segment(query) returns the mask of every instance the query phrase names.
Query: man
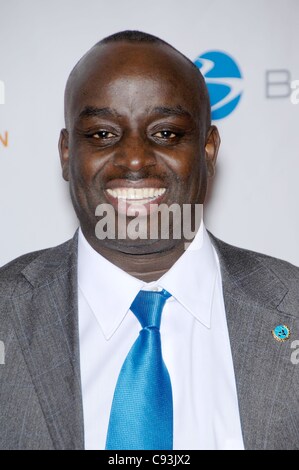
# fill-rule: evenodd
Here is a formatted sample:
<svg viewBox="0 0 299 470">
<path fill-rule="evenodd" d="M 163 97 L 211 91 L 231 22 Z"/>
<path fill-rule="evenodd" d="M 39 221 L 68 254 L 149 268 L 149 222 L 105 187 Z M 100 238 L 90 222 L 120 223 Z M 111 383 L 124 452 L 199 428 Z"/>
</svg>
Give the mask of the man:
<svg viewBox="0 0 299 470">
<path fill-rule="evenodd" d="M 202 76 L 188 59 L 164 41 L 144 33 L 129 31 L 110 36 L 94 46 L 76 65 L 68 80 L 65 96 L 66 128 L 61 131 L 59 147 L 64 178 L 69 181 L 71 197 L 81 226 L 74 239 L 58 247 L 23 256 L 0 269 L 0 339 L 5 343 L 5 364 L 0 365 L 0 449 L 114 449 L 122 448 L 201 449 L 299 449 L 299 366 L 293 361 L 290 337 L 299 339 L 299 269 L 285 262 L 227 245 L 206 232 L 202 221 L 191 245 L 187 248 L 188 237 L 162 236 L 163 215 L 155 220 L 158 237 L 151 237 L 151 217 L 159 206 L 191 206 L 193 229 L 197 209 L 204 201 L 209 179 L 214 173 L 219 141 L 217 129 L 211 125 L 208 95 Z M 138 341 L 143 341 L 146 330 L 162 343 L 163 392 L 155 389 L 151 358 L 147 365 L 151 382 L 144 387 L 144 397 L 139 396 L 142 379 L 136 380 L 145 365 L 140 358 L 139 370 L 128 376 L 125 364 Z M 136 300 L 142 290 L 149 296 L 166 294 L 160 328 L 143 326 L 138 340 L 140 325 L 135 309 Z M 127 230 L 139 211 L 141 223 L 146 223 L 145 237 L 134 238 L 129 230 L 121 237 L 124 223 Z M 107 238 L 99 231 L 99 208 L 113 208 L 107 223 Z M 160 392 L 160 410 L 156 411 L 148 399 Z M 130 440 L 136 425 L 139 442 Z M 143 419 L 148 406 L 152 413 Z M 175 227 L 174 217 L 169 223 L 171 229 Z M 148 437 L 158 444 L 148 444 Z"/>
</svg>

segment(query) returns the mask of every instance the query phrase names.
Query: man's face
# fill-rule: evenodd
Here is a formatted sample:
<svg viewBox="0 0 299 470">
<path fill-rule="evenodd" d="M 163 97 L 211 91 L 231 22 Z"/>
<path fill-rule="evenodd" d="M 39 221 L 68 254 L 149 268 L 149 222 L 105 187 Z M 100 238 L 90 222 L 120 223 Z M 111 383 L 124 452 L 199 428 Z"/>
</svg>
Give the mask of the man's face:
<svg viewBox="0 0 299 470">
<path fill-rule="evenodd" d="M 204 103 L 196 73 L 184 58 L 167 46 L 118 42 L 95 47 L 83 60 L 74 77 L 67 101 L 67 130 L 61 132 L 60 147 L 64 178 L 69 181 L 72 200 L 84 234 L 92 244 L 101 243 L 112 249 L 130 253 L 151 253 L 171 248 L 181 240 L 96 240 L 95 229 L 98 219 L 95 215 L 96 206 L 109 203 L 115 208 L 116 214 L 121 202 L 126 212 L 128 206 L 135 207 L 141 203 L 149 215 L 153 204 L 188 204 L 203 203 L 206 192 L 208 174 L 213 172 L 218 146 L 218 135 L 215 128 L 206 129 Z"/>
</svg>

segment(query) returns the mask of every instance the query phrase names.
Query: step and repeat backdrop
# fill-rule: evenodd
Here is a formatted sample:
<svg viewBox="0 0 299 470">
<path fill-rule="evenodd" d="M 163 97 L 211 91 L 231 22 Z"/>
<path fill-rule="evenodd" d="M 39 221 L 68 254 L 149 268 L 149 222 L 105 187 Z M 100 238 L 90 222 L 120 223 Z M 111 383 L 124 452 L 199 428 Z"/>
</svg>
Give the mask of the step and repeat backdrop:
<svg viewBox="0 0 299 470">
<path fill-rule="evenodd" d="M 78 224 L 69 199 L 68 188 L 61 175 L 57 144 L 60 129 L 64 127 L 63 110 L 63 97 L 65 82 L 74 64 L 92 45 L 107 35 L 126 29 L 138 29 L 158 36 L 175 46 L 196 63 L 204 75 L 210 92 L 214 124 L 218 126 L 222 140 L 217 171 L 205 210 L 206 226 L 217 236 L 230 243 L 282 258 L 299 266 L 299 141 L 299 0 L 150 0 L 0 0 L 0 266 L 23 253 L 59 244 L 72 236 Z"/>
</svg>

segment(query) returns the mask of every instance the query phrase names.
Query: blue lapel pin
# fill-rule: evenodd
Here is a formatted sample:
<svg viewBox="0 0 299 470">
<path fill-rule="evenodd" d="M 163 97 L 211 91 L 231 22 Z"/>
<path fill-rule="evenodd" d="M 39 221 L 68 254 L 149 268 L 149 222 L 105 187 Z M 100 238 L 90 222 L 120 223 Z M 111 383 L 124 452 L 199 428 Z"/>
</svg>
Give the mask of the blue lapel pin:
<svg viewBox="0 0 299 470">
<path fill-rule="evenodd" d="M 290 337 L 290 328 L 287 326 L 282 324 L 277 326 L 272 330 L 272 334 L 275 340 L 276 340 L 279 342 L 283 342 L 289 339 Z"/>
</svg>

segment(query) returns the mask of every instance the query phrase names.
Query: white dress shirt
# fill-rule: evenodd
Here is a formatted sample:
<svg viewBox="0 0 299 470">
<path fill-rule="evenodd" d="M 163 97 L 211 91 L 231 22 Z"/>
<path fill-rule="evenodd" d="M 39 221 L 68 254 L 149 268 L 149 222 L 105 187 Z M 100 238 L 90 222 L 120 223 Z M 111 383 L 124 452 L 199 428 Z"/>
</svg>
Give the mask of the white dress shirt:
<svg viewBox="0 0 299 470">
<path fill-rule="evenodd" d="M 113 395 L 119 373 L 128 352 L 138 336 L 141 326 L 129 308 L 140 289 L 151 289 L 164 288 L 172 294 L 163 309 L 160 332 L 161 336 L 163 357 L 171 378 L 174 410 L 174 450 L 206 449 L 219 450 L 244 448 L 241 429 L 234 372 L 223 298 L 221 276 L 218 258 L 202 223 L 193 242 L 167 273 L 156 282 L 146 283 L 128 274 L 108 261 L 94 250 L 79 230 L 78 259 L 80 362 L 83 400 L 85 449 L 104 450 Z"/>
</svg>

